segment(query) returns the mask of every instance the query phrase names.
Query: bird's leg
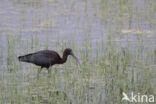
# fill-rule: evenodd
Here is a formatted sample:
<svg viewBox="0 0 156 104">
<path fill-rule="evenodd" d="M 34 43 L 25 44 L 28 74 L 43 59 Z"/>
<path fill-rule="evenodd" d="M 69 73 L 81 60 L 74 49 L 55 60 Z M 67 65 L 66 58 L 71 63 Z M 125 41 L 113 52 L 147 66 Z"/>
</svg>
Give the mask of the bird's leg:
<svg viewBox="0 0 156 104">
<path fill-rule="evenodd" d="M 48 68 L 47 67 L 48 73 L 49 74 L 51 74 L 51 70 Z"/>
<path fill-rule="evenodd" d="M 39 75 L 42 70 L 42 67 L 38 70 L 38 73 Z"/>
<path fill-rule="evenodd" d="M 51 75 L 51 70 L 48 68 L 47 67 L 48 72 L 48 76 L 50 79 Z"/>
<path fill-rule="evenodd" d="M 40 72 L 42 71 L 42 66 L 38 71 L 37 77 L 39 77 Z"/>
</svg>

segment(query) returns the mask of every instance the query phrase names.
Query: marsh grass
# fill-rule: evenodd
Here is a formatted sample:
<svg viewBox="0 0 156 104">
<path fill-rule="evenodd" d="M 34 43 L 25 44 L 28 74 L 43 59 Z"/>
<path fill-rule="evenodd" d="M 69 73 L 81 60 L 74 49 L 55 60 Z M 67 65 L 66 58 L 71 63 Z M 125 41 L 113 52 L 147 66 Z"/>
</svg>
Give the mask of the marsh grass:
<svg viewBox="0 0 156 104">
<path fill-rule="evenodd" d="M 74 60 L 70 58 L 66 64 L 53 66 L 51 69 L 51 74 L 49 78 L 46 69 L 42 72 L 39 79 L 36 78 L 37 71 L 36 66 L 27 64 L 29 67 L 21 67 L 24 65 L 17 61 L 16 47 L 11 45 L 19 43 L 21 41 L 15 41 L 14 38 L 10 38 L 8 37 L 8 44 L 7 63 L 8 69 L 11 65 L 13 71 L 8 70 L 1 73 L 0 89 L 1 91 L 0 95 L 1 103 L 10 103 L 14 104 L 29 103 L 39 103 L 44 104 L 53 103 L 60 104 L 65 103 L 69 104 L 86 103 L 93 103 L 91 104 L 100 103 L 121 103 L 122 92 L 130 93 L 131 91 L 138 92 L 142 94 L 155 94 L 153 81 L 155 77 L 154 78 L 155 69 L 149 66 L 154 65 L 155 59 L 149 57 L 155 56 L 155 50 L 153 53 L 149 49 L 145 54 L 143 49 L 138 48 L 136 55 L 130 48 L 120 48 L 116 49 L 113 44 L 111 38 L 108 38 L 109 40 L 105 47 L 102 45 L 98 46 L 100 51 L 94 51 L 91 45 L 91 41 L 84 42 L 83 48 L 79 49 L 73 41 L 68 41 L 64 40 L 64 44 L 63 44 L 61 49 L 57 48 L 58 50 L 62 51 L 62 48 L 71 47 L 77 56 L 78 54 L 81 61 L 81 70 L 77 70 L 78 68 L 77 64 L 75 64 Z M 38 48 L 35 49 L 39 50 L 41 47 L 37 44 L 33 44 L 37 41 L 36 37 L 34 41 L 33 37 L 31 41 L 33 46 Z M 27 49 L 31 49 L 30 46 L 26 45 Z M 47 46 L 46 42 L 44 46 Z M 24 42 L 27 43 L 27 41 Z"/>
<path fill-rule="evenodd" d="M 50 36 L 48 29 L 43 29 L 46 39 L 41 39 L 38 30 L 45 27 L 47 28 L 56 22 L 52 19 L 50 22 L 50 14 L 47 13 L 45 17 L 48 20 L 40 23 L 38 23 L 41 28 L 35 27 L 28 29 L 22 29 L 22 27 L 18 30 L 20 34 L 7 34 L 6 39 L 7 44 L 4 50 L 0 50 L 0 62 L 1 66 L 0 77 L 0 104 L 130 104 L 127 102 L 121 102 L 123 92 L 130 94 L 131 92 L 150 95 L 156 95 L 155 83 L 156 77 L 156 64 L 156 49 L 146 48 L 145 50 L 144 43 L 144 36 L 152 31 L 141 30 L 141 21 L 143 13 L 140 8 L 133 7 L 134 2 L 130 0 L 109 0 L 100 0 L 99 3 L 100 9 L 96 12 L 97 17 L 103 21 L 106 27 L 106 37 L 104 32 L 102 32 L 102 36 L 96 40 L 92 39 L 92 20 L 89 13 L 87 15 L 87 24 L 83 30 L 85 35 L 82 38 L 81 46 L 77 42 L 67 37 L 62 38 L 58 33 L 56 38 L 51 41 Z M 47 70 L 43 70 L 38 80 L 36 75 L 39 68 L 32 64 L 20 63 L 17 58 L 19 54 L 21 55 L 37 51 L 44 49 L 49 49 L 56 50 L 62 57 L 63 50 L 67 47 L 72 48 L 76 56 L 78 56 L 80 60 L 81 64 L 80 71 L 76 62 L 70 57 L 69 57 L 67 62 L 63 65 L 56 65 L 51 68 L 51 72 L 49 77 Z M 114 40 L 115 34 L 119 33 L 120 37 L 119 40 L 119 44 L 121 38 L 126 36 L 125 43 L 128 44 L 126 48 L 123 48 L 121 43 L 117 48 Z M 24 5 L 34 6 L 35 5 L 41 6 L 43 1 L 29 0 L 27 1 L 13 0 L 13 2 L 19 2 Z M 156 6 L 151 6 L 148 18 L 153 16 Z M 85 9 L 85 13 L 89 12 L 89 7 L 88 0 L 85 0 L 84 3 Z M 137 41 L 128 41 L 129 35 L 136 35 Z M 21 18 L 25 25 L 26 19 L 26 15 L 23 11 L 21 14 Z M 29 32 L 33 32 L 28 39 L 26 35 L 22 35 L 23 32 Z M 138 29 L 133 29 L 132 26 L 135 21 Z M 127 20 L 128 20 L 128 29 L 125 29 L 124 27 Z M 32 23 L 36 24 L 36 18 L 34 15 Z M 75 1 L 71 0 L 74 10 Z M 132 48 L 131 44 L 136 45 Z M 152 3 L 151 5 L 156 5 L 156 3 Z M 50 3 L 50 0 L 45 0 Z M 70 15 L 67 12 L 66 16 Z M 42 13 L 40 10 L 40 15 Z M 149 13 L 146 11 L 147 15 Z M 62 11 L 60 11 L 63 15 Z"/>
</svg>

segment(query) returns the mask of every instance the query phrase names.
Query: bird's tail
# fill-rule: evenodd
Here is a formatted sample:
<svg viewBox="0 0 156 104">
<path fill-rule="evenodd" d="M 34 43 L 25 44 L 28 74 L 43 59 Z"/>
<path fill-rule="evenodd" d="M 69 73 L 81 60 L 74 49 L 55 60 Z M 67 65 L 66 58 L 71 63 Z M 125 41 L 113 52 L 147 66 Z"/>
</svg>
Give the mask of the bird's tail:
<svg viewBox="0 0 156 104">
<path fill-rule="evenodd" d="M 29 55 L 19 56 L 18 59 L 19 61 L 26 62 L 31 62 L 31 60 L 32 54 L 27 54 Z"/>
</svg>

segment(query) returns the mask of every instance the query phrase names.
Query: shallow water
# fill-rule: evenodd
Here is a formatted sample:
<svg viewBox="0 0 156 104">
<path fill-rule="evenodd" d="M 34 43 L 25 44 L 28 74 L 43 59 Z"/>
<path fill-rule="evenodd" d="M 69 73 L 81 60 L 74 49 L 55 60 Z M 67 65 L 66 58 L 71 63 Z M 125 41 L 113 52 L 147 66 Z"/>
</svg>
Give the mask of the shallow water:
<svg viewBox="0 0 156 104">
<path fill-rule="evenodd" d="M 100 51 L 101 47 L 106 47 L 110 41 L 113 43 L 116 49 L 121 48 L 125 49 L 129 48 L 136 55 L 136 59 L 138 59 L 137 53 L 141 52 L 137 50 L 143 50 L 144 58 L 148 55 L 144 53 L 154 54 L 152 53 L 156 48 L 156 0 L 96 0 L 45 0 L 1 0 L 0 3 L 0 57 L 1 71 L 7 80 L 12 77 L 12 73 L 5 73 L 8 69 L 12 69 L 19 65 L 17 58 L 17 56 L 36 51 L 43 49 L 50 49 L 58 51 L 60 55 L 64 48 L 68 47 L 72 47 L 72 45 L 77 45 L 78 51 L 82 49 L 82 52 L 86 51 L 85 47 L 90 47 L 93 52 Z M 26 64 L 22 64 L 23 73 L 20 69 L 17 69 L 16 79 L 18 84 L 21 82 L 25 81 L 23 87 L 26 84 L 28 79 L 36 79 L 36 71 L 32 70 L 33 69 L 38 68 L 25 63 Z M 59 88 L 65 89 L 66 85 L 65 79 L 63 72 L 59 72 L 60 79 L 62 82 L 55 84 Z M 104 86 L 101 84 L 96 84 L 97 89 L 90 89 L 90 94 L 94 93 L 95 90 L 98 90 L 98 86 Z M 151 65 L 155 65 L 155 57 L 150 57 Z M 104 102 L 105 92 L 103 88 L 102 93 L 102 102 Z M 72 100 L 73 99 L 72 92 L 69 92 Z M 8 61 L 8 55 L 12 61 Z M 44 74 L 40 76 L 45 76 L 48 74 L 42 73 Z M 151 69 L 155 70 L 155 66 Z M 87 41 L 90 44 L 86 44 Z M 69 67 L 67 68 L 70 72 Z M 72 70 L 74 74 L 75 71 Z M 10 68 L 7 67 L 10 65 Z M 150 52 L 146 50 L 150 50 Z"/>
<path fill-rule="evenodd" d="M 83 48 L 85 41 L 91 41 L 93 49 L 98 48 L 97 44 L 101 44 L 102 41 L 104 44 L 108 42 L 110 37 L 116 47 L 121 47 L 123 48 L 130 47 L 136 51 L 135 48 L 140 46 L 140 44 L 143 44 L 144 49 L 148 48 L 152 49 L 156 49 L 156 26 L 156 20 L 155 22 L 156 15 L 155 8 L 156 2 L 153 0 L 140 0 L 126 1 L 120 4 L 121 1 L 116 1 L 112 0 L 110 1 L 100 0 L 96 1 L 90 0 L 92 1 L 84 0 L 86 1 L 79 0 L 75 1 L 73 0 L 69 1 L 59 0 L 60 1 L 52 0 L 47 0 L 43 1 L 39 0 L 30 0 L 26 1 L 22 0 L 2 0 L 0 4 L 0 35 L 0 42 L 1 40 L 0 48 L 4 53 L 5 56 L 7 50 L 8 44 L 7 40 L 11 39 L 16 36 L 17 40 L 21 40 L 22 44 L 15 44 L 20 51 L 26 48 L 26 44 L 28 47 L 28 51 L 31 52 L 33 47 L 44 49 L 47 44 L 50 50 L 51 49 L 55 50 L 56 44 L 59 48 L 64 44 L 64 40 L 71 41 Z M 17 51 L 18 54 L 23 54 L 21 53 Z M 31 45 L 35 43 L 35 46 Z M 6 60 L 4 56 L 4 61 Z"/>
<path fill-rule="evenodd" d="M 86 1 L 79 0 L 75 1 L 73 0 L 69 1 L 59 0 L 60 1 L 52 0 L 47 0 L 43 1 L 39 0 L 30 0 L 26 1 L 22 0 L 2 0 L 0 6 L 0 18 L 1 16 L 0 23 L 1 23 L 0 28 L 1 37 L 2 41 L 1 48 L 4 49 L 6 43 L 5 40 L 6 35 L 20 35 L 24 42 L 28 39 L 28 40 L 32 37 L 39 39 L 39 44 L 43 44 L 48 39 L 49 44 L 59 39 L 60 40 L 66 39 L 69 40 L 73 40 L 77 43 L 81 43 L 85 40 L 101 40 L 101 36 L 104 42 L 107 41 L 108 31 L 110 31 L 112 36 L 112 40 L 116 41 L 115 44 L 120 44 L 124 47 L 128 46 L 127 45 L 127 41 L 130 41 L 131 45 L 138 41 L 138 36 L 140 39 L 140 35 L 143 35 L 143 39 L 145 47 L 156 47 L 155 23 L 156 23 L 155 18 L 156 18 L 155 7 L 156 4 L 154 0 L 137 0 L 129 1 L 123 5 L 119 5 L 120 1 L 112 1 L 114 0 L 108 1 L 102 0 L 96 1 L 92 1 L 84 0 Z M 123 13 L 120 10 L 120 9 L 124 8 Z"/>
<path fill-rule="evenodd" d="M 0 42 L 1 40 L 0 48 L 3 54 L 3 61 L 6 65 L 6 59 L 8 51 L 6 47 L 10 47 L 16 49 L 16 56 L 21 55 L 28 52 L 32 52 L 43 49 L 50 49 L 60 51 L 57 47 L 62 47 L 62 52 L 64 48 L 72 46 L 68 44 L 73 44 L 80 46 L 84 51 L 85 42 L 91 42 L 92 51 L 95 52 L 99 47 L 101 43 L 103 48 L 111 40 L 116 48 L 121 48 L 125 49 L 130 47 L 134 54 L 137 54 L 138 46 L 140 51 L 140 45 L 143 49 L 145 53 L 147 49 L 155 50 L 156 46 L 156 19 L 155 21 L 156 15 L 155 9 L 156 3 L 154 0 L 146 0 L 120 1 L 108 0 L 110 1 L 100 0 L 96 1 L 92 0 L 88 1 L 88 0 L 83 1 L 81 0 L 74 1 L 74 0 L 69 1 L 59 0 L 60 1 L 52 0 L 47 0 L 43 1 L 39 0 L 26 0 L 28 1 L 20 0 L 2 0 L 0 4 L 0 35 Z M 10 39 L 14 40 L 10 42 L 11 46 L 7 46 Z M 67 44 L 65 47 L 64 44 Z"/>
</svg>

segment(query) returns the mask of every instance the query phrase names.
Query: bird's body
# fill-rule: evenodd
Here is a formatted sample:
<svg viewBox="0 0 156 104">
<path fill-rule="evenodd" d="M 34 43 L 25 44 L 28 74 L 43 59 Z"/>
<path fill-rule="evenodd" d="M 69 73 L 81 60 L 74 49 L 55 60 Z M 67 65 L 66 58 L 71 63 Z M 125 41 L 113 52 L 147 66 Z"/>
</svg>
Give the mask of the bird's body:
<svg viewBox="0 0 156 104">
<path fill-rule="evenodd" d="M 40 51 L 33 53 L 22 56 L 19 57 L 19 60 L 25 62 L 32 63 L 36 65 L 41 66 L 43 68 L 48 68 L 53 65 L 55 64 L 59 64 L 61 59 L 61 58 L 57 52 L 50 50 L 43 50 L 41 51 Z"/>
<path fill-rule="evenodd" d="M 62 64 L 66 62 L 68 55 L 72 55 L 78 62 L 79 63 L 78 59 L 75 57 L 71 49 L 69 48 L 67 48 L 63 53 L 62 59 L 57 52 L 52 50 L 44 50 L 33 53 L 28 54 L 23 56 L 20 56 L 18 57 L 19 61 L 30 63 L 32 63 L 38 66 L 41 66 L 41 70 L 40 70 L 41 72 L 42 68 L 47 68 L 49 71 L 49 67 L 55 64 Z"/>
</svg>

